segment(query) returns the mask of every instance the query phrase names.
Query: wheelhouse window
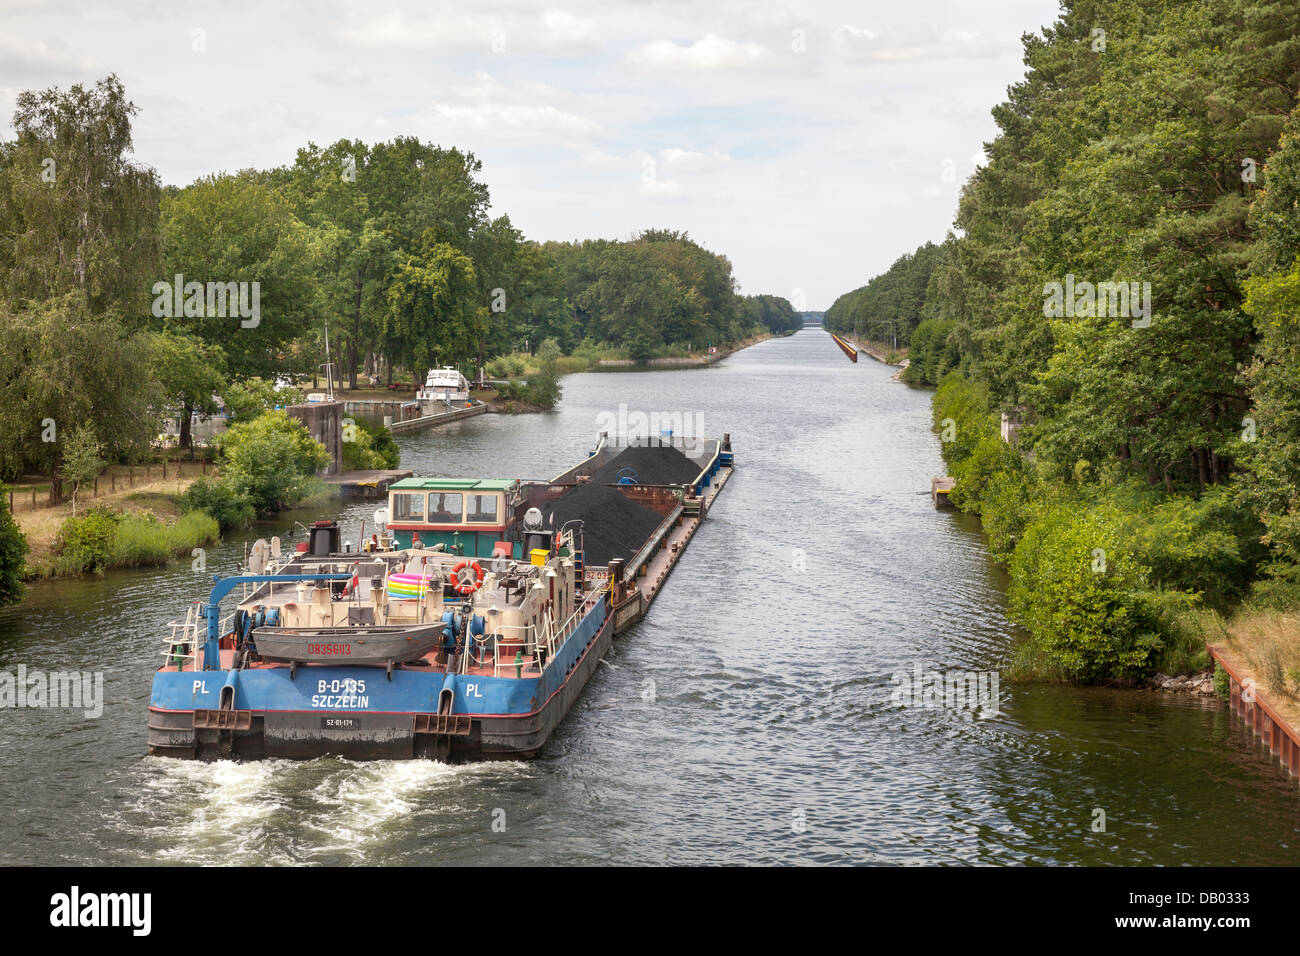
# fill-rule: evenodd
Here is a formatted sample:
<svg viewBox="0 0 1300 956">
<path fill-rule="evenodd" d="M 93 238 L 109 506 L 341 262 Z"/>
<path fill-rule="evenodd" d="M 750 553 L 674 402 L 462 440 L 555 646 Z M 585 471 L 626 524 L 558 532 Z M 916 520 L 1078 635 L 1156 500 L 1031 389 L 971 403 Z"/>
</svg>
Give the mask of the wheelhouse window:
<svg viewBox="0 0 1300 956">
<path fill-rule="evenodd" d="M 498 496 L 494 494 L 469 495 L 466 519 L 469 522 L 497 523 L 498 507 Z"/>
<path fill-rule="evenodd" d="M 412 493 L 404 492 L 392 492 L 392 515 L 390 520 L 396 522 L 418 522 L 424 520 L 424 503 L 425 495 L 421 492 Z"/>
<path fill-rule="evenodd" d="M 435 493 L 428 494 L 429 504 L 429 523 L 458 524 L 462 522 L 462 513 L 463 502 L 461 493 Z"/>
</svg>

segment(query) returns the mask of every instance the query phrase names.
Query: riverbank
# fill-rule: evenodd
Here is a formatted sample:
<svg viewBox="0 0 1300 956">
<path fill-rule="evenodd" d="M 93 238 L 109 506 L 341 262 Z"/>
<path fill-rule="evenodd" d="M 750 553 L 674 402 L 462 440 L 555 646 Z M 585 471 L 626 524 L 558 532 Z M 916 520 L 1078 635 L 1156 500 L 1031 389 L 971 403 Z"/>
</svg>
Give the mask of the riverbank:
<svg viewBox="0 0 1300 956">
<path fill-rule="evenodd" d="M 1199 494 L 1173 493 L 1133 478 L 1102 480 L 1083 461 L 1068 475 L 1050 473 L 1004 438 L 983 387 L 953 373 L 943 381 L 932 399 L 932 420 L 949 474 L 956 482 L 949 499 L 960 509 L 979 516 L 992 558 L 1008 570 L 1008 616 L 1029 633 L 1005 667 L 1011 680 L 1138 686 L 1203 693 L 1205 672 L 1212 664 L 1205 646 L 1231 627 L 1222 616 L 1248 596 L 1257 573 L 1258 531 L 1238 513 L 1235 500 L 1220 487 Z M 1275 671 L 1300 673 L 1300 654 L 1273 665 Z M 1289 644 L 1300 647 L 1300 628 L 1291 629 Z"/>
<path fill-rule="evenodd" d="M 1208 645 L 1216 666 L 1216 688 L 1228 701 L 1231 710 L 1283 765 L 1292 776 L 1300 775 L 1300 703 L 1295 685 L 1300 680 L 1300 674 L 1291 665 L 1295 659 L 1300 621 L 1295 615 L 1279 616 L 1255 612 L 1246 615 L 1231 626 L 1225 641 Z M 1279 660 L 1279 654 L 1284 654 L 1289 660 Z"/>
<path fill-rule="evenodd" d="M 591 371 L 648 371 L 677 370 L 710 366 L 747 348 L 773 338 L 782 337 L 769 332 L 742 340 L 729 348 L 712 353 L 701 353 L 678 356 L 657 357 L 641 363 L 628 359 L 605 358 L 584 370 Z"/>
<path fill-rule="evenodd" d="M 162 521 L 171 523 L 180 518 L 180 501 L 185 491 L 200 477 L 196 475 L 153 480 L 114 492 L 102 494 L 91 499 L 82 498 L 78 502 L 77 514 L 82 517 L 92 508 L 105 508 L 136 517 L 151 514 Z M 60 531 L 65 521 L 73 516 L 72 503 L 68 501 L 55 506 L 19 511 L 14 514 L 14 519 L 30 546 L 23 578 L 30 580 L 58 575 L 57 564 Z"/>
</svg>

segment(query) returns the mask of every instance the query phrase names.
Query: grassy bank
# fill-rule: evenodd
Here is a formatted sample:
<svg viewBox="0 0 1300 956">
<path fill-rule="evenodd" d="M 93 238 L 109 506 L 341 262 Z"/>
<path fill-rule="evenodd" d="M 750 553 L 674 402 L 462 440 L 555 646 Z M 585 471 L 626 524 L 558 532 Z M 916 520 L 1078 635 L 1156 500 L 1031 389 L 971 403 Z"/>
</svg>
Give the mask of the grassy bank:
<svg viewBox="0 0 1300 956">
<path fill-rule="evenodd" d="M 24 576 L 29 578 L 81 573 L 58 565 L 61 531 L 65 523 L 72 518 L 72 507 L 70 501 L 56 506 L 19 512 L 14 515 L 15 521 L 26 537 L 30 548 Z M 156 480 L 114 493 L 100 495 L 93 500 L 93 507 L 119 512 L 125 516 L 140 517 L 150 514 L 164 525 L 173 524 L 180 519 L 180 501 L 186 489 L 195 482 L 196 476 Z M 86 514 L 92 502 L 79 502 L 78 516 Z"/>
<path fill-rule="evenodd" d="M 557 371 L 561 374 L 569 374 L 591 370 L 629 368 L 641 371 L 659 368 L 690 367 L 720 360 L 743 349 L 773 337 L 772 333 L 764 333 L 740 341 L 711 355 L 707 350 L 693 350 L 680 346 L 665 346 L 654 349 L 645 361 L 635 362 L 627 349 L 610 346 L 579 346 L 570 353 L 557 358 Z M 539 368 L 535 356 L 524 351 L 502 356 L 488 363 L 487 369 L 489 376 L 497 378 L 524 377 L 537 374 Z"/>
</svg>

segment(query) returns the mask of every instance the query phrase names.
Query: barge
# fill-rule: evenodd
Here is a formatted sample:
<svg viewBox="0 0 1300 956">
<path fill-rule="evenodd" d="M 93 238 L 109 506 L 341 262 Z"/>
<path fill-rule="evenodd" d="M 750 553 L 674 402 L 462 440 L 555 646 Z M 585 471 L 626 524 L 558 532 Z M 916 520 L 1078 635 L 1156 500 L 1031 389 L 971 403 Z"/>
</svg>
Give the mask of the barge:
<svg viewBox="0 0 1300 956">
<path fill-rule="evenodd" d="M 652 445 L 615 446 L 604 436 L 585 461 L 550 481 L 411 478 L 390 485 L 387 507 L 375 515 L 380 527 L 355 551 L 343 545 L 336 521 L 317 521 L 291 549 L 275 539 L 255 543 L 243 574 L 216 579 L 209 595 L 170 628 L 149 704 L 148 747 L 152 755 L 205 759 L 314 758 L 425 758 L 445 761 L 528 758 L 539 752 L 576 701 L 615 636 L 641 620 L 735 468 L 729 437 L 690 442 L 659 439 Z M 222 600 L 234 596 L 234 608 L 223 617 Z"/>
</svg>

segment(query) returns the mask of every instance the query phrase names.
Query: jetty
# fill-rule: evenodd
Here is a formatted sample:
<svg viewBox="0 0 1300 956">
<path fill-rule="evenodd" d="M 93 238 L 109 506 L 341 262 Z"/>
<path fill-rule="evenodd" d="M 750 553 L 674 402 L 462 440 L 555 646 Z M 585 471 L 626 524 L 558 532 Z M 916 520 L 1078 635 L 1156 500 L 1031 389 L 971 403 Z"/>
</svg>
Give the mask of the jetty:
<svg viewBox="0 0 1300 956">
<path fill-rule="evenodd" d="M 371 499 L 386 499 L 388 487 L 395 482 L 414 476 L 411 470 L 361 470 L 337 473 L 321 476 L 326 485 L 338 490 L 344 500 Z"/>
<path fill-rule="evenodd" d="M 406 434 L 484 414 L 490 410 L 490 406 L 478 399 L 472 399 L 459 406 L 440 403 L 446 410 L 429 411 L 428 407 L 433 403 L 411 400 L 345 400 L 342 404 L 346 413 L 363 415 L 372 418 L 381 418 L 394 435 Z"/>
<path fill-rule="evenodd" d="M 486 404 L 476 399 L 462 407 L 451 407 L 446 411 L 420 415 L 389 424 L 390 431 L 394 434 L 407 434 L 428 428 L 447 424 L 487 413 L 491 408 Z"/>
</svg>

